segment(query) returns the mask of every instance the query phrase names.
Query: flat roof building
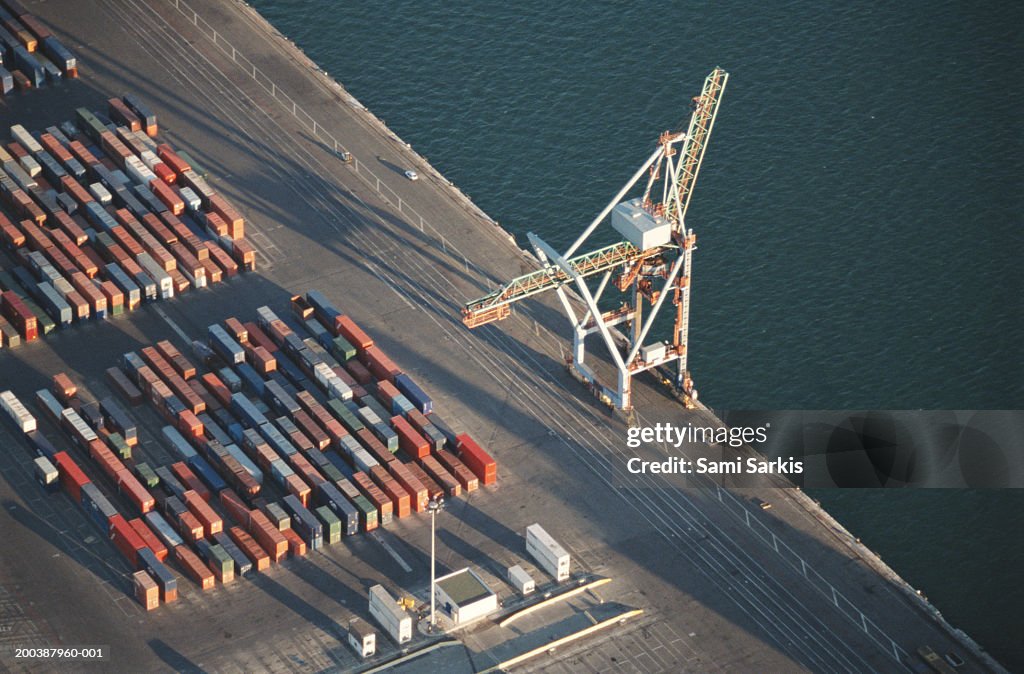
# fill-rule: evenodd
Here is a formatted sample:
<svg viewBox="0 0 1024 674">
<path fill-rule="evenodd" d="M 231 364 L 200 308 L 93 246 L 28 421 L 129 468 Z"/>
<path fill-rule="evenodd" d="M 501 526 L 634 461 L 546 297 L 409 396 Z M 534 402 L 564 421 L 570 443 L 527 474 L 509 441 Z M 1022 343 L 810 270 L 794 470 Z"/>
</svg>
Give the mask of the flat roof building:
<svg viewBox="0 0 1024 674">
<path fill-rule="evenodd" d="M 437 579 L 435 585 L 435 597 L 438 607 L 448 615 L 456 625 L 465 624 L 498 610 L 497 597 L 477 574 L 468 567 Z"/>
</svg>

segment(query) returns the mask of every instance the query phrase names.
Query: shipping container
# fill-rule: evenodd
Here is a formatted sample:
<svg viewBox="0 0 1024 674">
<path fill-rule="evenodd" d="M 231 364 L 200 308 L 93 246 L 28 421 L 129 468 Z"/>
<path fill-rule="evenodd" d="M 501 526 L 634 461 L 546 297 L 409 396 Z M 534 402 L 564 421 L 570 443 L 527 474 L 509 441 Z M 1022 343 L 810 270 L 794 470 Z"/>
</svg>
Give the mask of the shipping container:
<svg viewBox="0 0 1024 674">
<path fill-rule="evenodd" d="M 186 545 L 181 545 L 174 549 L 179 564 L 188 576 L 198 583 L 201 589 L 206 591 L 214 588 L 215 580 L 213 572 L 209 570 L 195 554 Z"/>
<path fill-rule="evenodd" d="M 37 422 L 35 418 L 12 392 L 8 390 L 0 393 L 0 406 L 6 413 L 14 425 L 23 433 L 27 433 L 37 430 Z"/>
<path fill-rule="evenodd" d="M 234 565 L 234 571 L 237 576 L 245 576 L 252 572 L 253 566 L 251 561 L 234 542 L 227 532 L 216 533 L 213 538 L 216 542 L 227 554 L 231 559 Z"/>
<path fill-rule="evenodd" d="M 142 549 L 138 554 L 140 564 L 155 580 L 159 589 L 159 597 L 161 602 L 168 603 L 177 601 L 177 580 L 173 574 L 161 560 L 149 549 Z"/>
<path fill-rule="evenodd" d="M 463 433 L 456 436 L 456 446 L 459 457 L 478 478 L 483 485 L 493 484 L 496 480 L 496 463 L 490 455 L 485 451 L 467 434 Z"/>
<path fill-rule="evenodd" d="M 229 529 L 228 534 L 238 547 L 249 559 L 252 563 L 254 568 L 257 572 L 266 570 L 270 564 L 270 558 L 266 552 L 262 549 L 253 537 L 240 527 L 235 526 Z"/>
<path fill-rule="evenodd" d="M 159 607 L 159 589 L 156 583 L 146 570 L 139 570 L 132 575 L 134 592 L 136 600 L 143 606 L 146 611 L 154 610 Z"/>
</svg>

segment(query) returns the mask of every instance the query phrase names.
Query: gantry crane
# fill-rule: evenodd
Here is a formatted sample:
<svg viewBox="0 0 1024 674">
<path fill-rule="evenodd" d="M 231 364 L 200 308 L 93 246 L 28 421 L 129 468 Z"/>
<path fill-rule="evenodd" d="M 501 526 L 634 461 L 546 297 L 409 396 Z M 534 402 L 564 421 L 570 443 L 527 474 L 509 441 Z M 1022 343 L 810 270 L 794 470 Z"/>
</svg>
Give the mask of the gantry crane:
<svg viewBox="0 0 1024 674">
<path fill-rule="evenodd" d="M 470 329 L 509 317 L 513 303 L 549 290 L 555 290 L 573 326 L 573 349 L 568 364 L 574 374 L 589 384 L 603 400 L 623 410 L 631 410 L 631 378 L 644 371 L 677 362 L 674 386 L 692 399 L 697 398 L 687 366 L 687 357 L 692 255 L 696 247 L 695 233 L 685 225 L 685 217 L 729 74 L 717 67 L 706 77 L 701 94 L 692 99 L 693 111 L 686 131 L 666 132 L 660 136 L 657 148 L 563 255 L 532 233 L 527 236 L 543 266 L 538 270 L 514 279 L 502 288 L 465 305 L 462 319 Z M 585 337 L 599 333 L 616 367 L 618 380 L 615 390 L 601 384 L 585 361 Z M 610 214 L 610 225 L 624 240 L 583 255 L 576 252 Z M 659 339 L 645 345 L 660 310 L 671 295 L 676 315 L 670 340 Z M 628 297 L 618 309 L 601 313 L 598 305 L 609 283 Z M 587 308 L 580 317 L 566 296 L 565 285 L 574 284 Z M 648 180 L 642 197 L 620 201 L 647 172 Z M 592 292 L 586 279 L 602 275 L 596 290 Z M 650 306 L 645 316 L 644 301 Z"/>
</svg>

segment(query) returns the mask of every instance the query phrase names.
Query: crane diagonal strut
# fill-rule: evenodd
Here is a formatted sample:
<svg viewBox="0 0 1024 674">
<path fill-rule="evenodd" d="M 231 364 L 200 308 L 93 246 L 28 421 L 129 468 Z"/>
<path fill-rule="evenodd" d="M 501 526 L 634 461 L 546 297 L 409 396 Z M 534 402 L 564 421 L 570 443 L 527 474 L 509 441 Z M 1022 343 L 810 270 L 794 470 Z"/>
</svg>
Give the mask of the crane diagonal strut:
<svg viewBox="0 0 1024 674">
<path fill-rule="evenodd" d="M 692 111 L 687 129 L 662 132 L 653 151 L 635 173 L 563 254 L 532 233 L 528 236 L 542 268 L 515 278 L 504 286 L 465 305 L 462 312 L 464 325 L 473 328 L 511 316 L 511 304 L 553 289 L 573 327 L 573 349 L 566 361 L 570 371 L 604 401 L 625 410 L 631 409 L 631 379 L 639 373 L 658 368 L 663 374 L 671 362 L 675 388 L 685 393 L 687 405 L 697 398 L 687 365 L 692 262 L 696 236 L 685 220 L 729 73 L 716 67 L 705 79 L 701 94 L 692 99 Z M 617 385 L 614 389 L 601 382 L 594 368 L 586 363 L 586 336 L 598 333 L 616 370 Z M 577 253 L 606 219 L 621 241 L 584 254 Z M 648 339 L 669 296 L 674 307 L 674 325 L 669 339 L 660 333 Z M 602 311 L 602 298 L 609 285 L 627 296 L 618 309 Z M 646 174 L 644 189 L 639 198 L 623 199 Z M 566 291 L 571 288 L 584 306 L 581 315 Z M 586 279 L 598 275 L 602 276 L 595 290 Z"/>
<path fill-rule="evenodd" d="M 516 278 L 500 289 L 466 305 L 463 315 L 464 324 L 472 328 L 507 317 L 510 303 L 562 286 L 573 280 L 558 265 L 550 264 L 541 269 Z M 598 274 L 656 253 L 660 248 L 643 251 L 638 250 L 632 243 L 624 241 L 569 259 L 569 264 L 579 276 L 586 277 Z"/>
</svg>

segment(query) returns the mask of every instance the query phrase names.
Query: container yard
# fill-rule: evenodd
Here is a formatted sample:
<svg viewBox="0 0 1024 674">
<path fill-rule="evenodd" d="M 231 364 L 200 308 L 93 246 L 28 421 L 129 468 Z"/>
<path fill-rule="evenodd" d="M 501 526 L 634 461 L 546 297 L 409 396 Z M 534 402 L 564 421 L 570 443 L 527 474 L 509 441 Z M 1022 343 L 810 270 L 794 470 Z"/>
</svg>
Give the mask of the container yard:
<svg viewBox="0 0 1024 674">
<path fill-rule="evenodd" d="M 39 338 L 40 321 L 50 326 L 42 334 L 83 321 L 119 316 L 151 301 L 170 300 L 186 291 L 203 289 L 255 268 L 255 251 L 244 236 L 244 219 L 227 199 L 215 191 L 168 143 L 157 143 L 157 118 L 137 96 L 108 99 L 105 111 L 77 108 L 74 118 L 33 133 L 20 124 L 11 126 L 11 143 L 0 149 L 4 213 L 0 213 L 0 233 L 5 249 L 0 273 L 1 345 L 10 348 Z"/>
<path fill-rule="evenodd" d="M 922 646 L 960 654 L 977 669 L 991 667 L 888 567 L 801 494 L 768 477 L 755 487 L 680 490 L 625 475 L 625 419 L 602 405 L 564 367 L 564 331 L 554 296 L 525 301 L 499 326 L 466 332 L 461 311 L 466 302 L 536 267 L 506 233 L 244 3 L 80 0 L 33 4 L 39 23 L 89 61 L 74 66 L 86 74 L 10 99 L 0 115 L 4 136 L 2 300 L 0 519 L 11 550 L 0 562 L 0 598 L 11 629 L 0 633 L 0 647 L 99 645 L 109 648 L 107 667 L 118 671 L 354 671 L 383 666 L 399 671 L 605 671 L 625 662 L 635 671 L 790 670 L 901 671 Z M 686 409 L 652 377 L 637 375 L 630 399 L 649 418 L 713 422 L 706 409 Z M 3 655 L 2 666 L 18 671 L 67 671 L 67 663 L 18 661 Z M 606 378 L 614 366 L 597 357 L 587 363 Z M 644 445 L 643 457 L 665 458 L 659 446 Z M 770 512 L 751 504 L 754 496 L 773 502 Z M 244 283 L 225 282 L 245 269 Z"/>
</svg>

